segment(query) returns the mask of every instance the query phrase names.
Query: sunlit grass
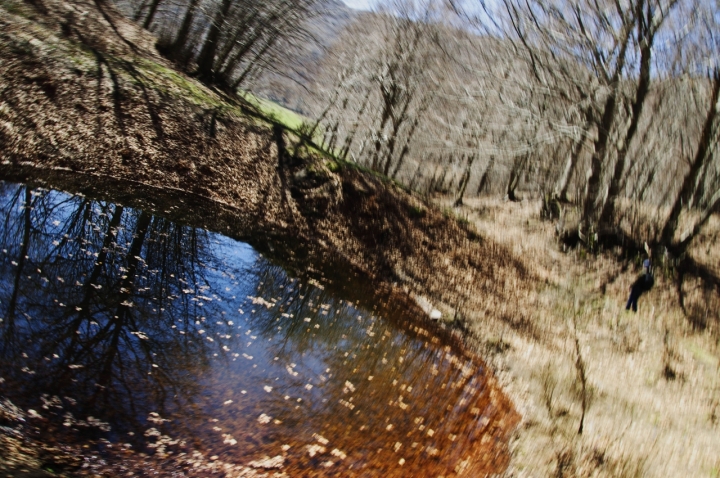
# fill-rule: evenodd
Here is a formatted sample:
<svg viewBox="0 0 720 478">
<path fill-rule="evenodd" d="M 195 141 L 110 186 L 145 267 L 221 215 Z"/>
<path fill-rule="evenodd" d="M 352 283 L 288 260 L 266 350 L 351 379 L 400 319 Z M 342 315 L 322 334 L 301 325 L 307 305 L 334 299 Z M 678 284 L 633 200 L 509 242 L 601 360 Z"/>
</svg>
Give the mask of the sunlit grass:
<svg viewBox="0 0 720 478">
<path fill-rule="evenodd" d="M 303 125 L 309 121 L 309 119 L 272 101 L 258 97 L 247 91 L 238 91 L 238 94 L 245 100 L 258 109 L 262 115 L 283 125 L 288 129 L 295 131 L 299 131 Z"/>
<path fill-rule="evenodd" d="M 193 103 L 201 106 L 228 109 L 229 105 L 213 94 L 199 82 L 191 79 L 175 70 L 156 61 L 145 58 L 137 59 L 137 64 L 147 78 L 153 79 L 153 86 L 159 91 L 176 95 L 189 100 Z"/>
</svg>

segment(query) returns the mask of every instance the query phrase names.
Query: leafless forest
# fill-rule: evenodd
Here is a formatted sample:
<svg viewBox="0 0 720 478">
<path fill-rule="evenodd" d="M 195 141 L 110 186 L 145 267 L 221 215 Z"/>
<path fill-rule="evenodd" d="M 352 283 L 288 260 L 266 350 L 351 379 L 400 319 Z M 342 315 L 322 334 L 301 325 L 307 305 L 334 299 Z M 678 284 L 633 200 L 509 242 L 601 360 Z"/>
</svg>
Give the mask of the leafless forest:
<svg viewBox="0 0 720 478">
<path fill-rule="evenodd" d="M 320 11 L 316 6 L 319 0 L 275 0 L 260 2 L 245 0 L 223 0 L 219 2 L 199 0 L 180 1 L 158 0 L 118 0 L 118 5 L 123 12 L 137 22 L 158 36 L 157 49 L 179 66 L 205 82 L 229 90 L 236 90 L 258 74 L 277 70 L 279 64 L 286 68 L 302 49 L 302 45 L 317 42 L 308 26 Z"/>
<path fill-rule="evenodd" d="M 316 113 L 326 146 L 344 157 L 386 174 L 419 191 L 455 194 L 459 205 L 465 195 L 490 193 L 516 200 L 523 196 L 544 197 L 544 214 L 558 220 L 558 229 L 577 229 L 588 245 L 603 237 L 627 236 L 663 245 L 675 252 L 683 252 L 720 204 L 717 151 L 720 32 L 718 2 L 654 1 L 506 1 L 498 2 L 400 2 L 378 14 L 366 16 L 348 28 L 328 56 L 316 88 Z M 577 218 L 564 217 L 569 202 L 577 206 Z"/>
<path fill-rule="evenodd" d="M 458 207 L 468 195 L 492 194 L 514 200 L 543 198 L 542 215 L 556 222 L 558 232 L 583 241 L 590 249 L 603 241 L 649 242 L 673 254 L 682 255 L 713 214 L 720 209 L 720 162 L 718 154 L 720 71 L 720 2 L 696 0 L 391 0 L 379 3 L 375 11 L 358 13 L 338 21 L 327 30 L 316 26 L 336 3 L 320 0 L 250 2 L 243 0 L 119 0 L 124 12 L 158 35 L 158 49 L 184 69 L 207 82 L 226 89 L 252 88 L 271 76 L 302 97 L 289 103 L 308 117 L 303 132 L 332 154 L 383 174 L 422 194 L 454 194 Z"/>
</svg>

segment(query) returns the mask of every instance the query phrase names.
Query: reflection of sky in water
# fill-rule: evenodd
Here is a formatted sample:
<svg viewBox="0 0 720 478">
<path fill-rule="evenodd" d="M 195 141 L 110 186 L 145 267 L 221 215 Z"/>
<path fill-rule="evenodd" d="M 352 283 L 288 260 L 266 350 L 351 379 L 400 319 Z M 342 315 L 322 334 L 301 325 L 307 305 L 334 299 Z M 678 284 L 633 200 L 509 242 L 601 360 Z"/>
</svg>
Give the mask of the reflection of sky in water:
<svg viewBox="0 0 720 478">
<path fill-rule="evenodd" d="M 493 432 L 499 411 L 496 398 L 486 384 L 482 369 L 418 325 L 385 319 L 333 295 L 318 282 L 291 278 L 247 245 L 219 235 L 181 225 L 144 212 L 76 196 L 0 183 L 0 212 L 3 228 L 0 237 L 0 331 L 1 395 L 26 408 L 41 410 L 57 439 L 109 439 L 164 454 L 197 450 L 230 463 L 243 463 L 275 456 L 287 472 L 355 475 L 442 474 L 458 469 L 472 470 L 480 455 L 496 456 Z"/>
</svg>

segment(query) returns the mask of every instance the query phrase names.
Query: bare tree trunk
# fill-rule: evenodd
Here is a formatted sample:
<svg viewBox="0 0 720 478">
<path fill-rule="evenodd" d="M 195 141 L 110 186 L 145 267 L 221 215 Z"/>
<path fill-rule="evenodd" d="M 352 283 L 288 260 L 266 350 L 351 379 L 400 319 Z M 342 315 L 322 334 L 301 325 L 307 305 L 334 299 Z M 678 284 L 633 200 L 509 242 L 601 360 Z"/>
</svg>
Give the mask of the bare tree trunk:
<svg viewBox="0 0 720 478">
<path fill-rule="evenodd" d="M 567 192 L 572 175 L 574 172 L 578 156 L 576 153 L 580 150 L 579 142 L 575 142 L 570 153 L 568 153 L 566 162 L 563 171 L 554 188 L 554 193 L 557 198 L 563 201 L 567 201 Z"/>
<path fill-rule="evenodd" d="M 231 44 L 227 45 L 227 51 L 221 54 L 219 61 L 216 64 L 216 70 L 221 71 L 221 75 L 225 77 L 227 83 L 230 83 L 230 79 L 235 69 L 252 49 L 256 45 L 262 40 L 264 35 L 268 34 L 267 27 L 256 25 L 255 32 L 229 60 L 227 60 L 235 45 Z M 238 80 L 233 83 L 232 90 L 236 89 L 256 66 L 256 62 L 275 44 L 280 35 L 279 31 L 273 26 L 265 42 L 248 66 L 245 69 Z M 272 25 L 277 21 L 278 17 L 282 12 L 272 15 L 264 22 Z M 244 33 L 245 27 L 241 26 L 237 28 L 237 34 Z M 253 23 L 256 15 L 253 15 L 246 23 Z"/>
<path fill-rule="evenodd" d="M 390 112 L 387 106 L 383 110 L 380 125 L 376 132 L 376 135 L 374 143 L 374 149 L 373 156 L 371 162 L 371 167 L 374 171 L 378 171 L 379 167 L 380 153 L 382 146 L 382 142 L 384 134 L 384 129 L 386 124 L 390 117 Z"/>
<path fill-rule="evenodd" d="M 568 192 L 573 175 L 577 167 L 578 162 L 583 149 L 585 136 L 592 126 L 593 122 L 590 109 L 585 112 L 585 122 L 581 134 L 582 135 L 578 140 L 574 142 L 562 175 L 556 186 L 555 191 L 558 199 L 562 201 L 568 201 Z"/>
<path fill-rule="evenodd" d="M 398 136 L 399 124 L 394 122 L 392 132 L 388 140 L 388 145 L 385 156 L 384 162 L 384 166 L 382 171 L 384 176 L 389 177 L 390 169 Z"/>
<path fill-rule="evenodd" d="M 405 139 L 403 147 L 397 159 L 396 164 L 390 177 L 394 180 L 404 163 L 404 161 L 410 150 L 410 145 L 417 131 L 417 128 L 424 114 L 430 105 L 430 96 L 425 94 L 415 115 L 409 131 Z"/>
<path fill-rule="evenodd" d="M 594 143 L 594 150 L 591 159 L 591 173 L 587 183 L 587 188 L 584 200 L 581 228 L 589 228 L 596 225 L 598 199 L 601 193 L 602 183 L 603 164 L 607 156 L 607 150 L 611 128 L 613 127 L 616 118 L 617 100 L 617 86 L 613 86 L 613 89 L 606 100 L 603 111 L 603 116 L 598 129 L 598 136 Z"/>
<path fill-rule="evenodd" d="M 133 21 L 139 23 L 147 6 L 148 1 L 143 1 L 135 10 L 133 16 Z"/>
<path fill-rule="evenodd" d="M 369 101 L 371 91 L 368 89 L 359 111 L 354 121 L 351 129 L 344 141 L 344 145 L 341 151 L 340 156 L 342 159 L 346 159 L 350 149 L 360 123 L 360 120 L 364 113 Z"/>
<path fill-rule="evenodd" d="M 143 23 L 142 27 L 145 29 L 149 29 L 153 21 L 159 5 L 162 0 L 153 0 L 150 5 L 150 9 Z"/>
<path fill-rule="evenodd" d="M 413 176 L 408 186 L 409 190 L 415 190 L 416 186 L 417 186 L 417 182 L 421 175 L 423 168 L 423 162 L 424 162 L 426 158 L 424 156 L 418 163 L 418 165 Z"/>
<path fill-rule="evenodd" d="M 307 134 L 311 139 L 321 122 L 325 119 L 331 109 L 335 107 L 344 87 L 344 83 L 349 73 L 349 69 L 345 68 L 342 72 L 338 81 L 335 85 L 332 96 L 326 107 L 316 119 L 312 128 Z M 343 103 L 343 110 L 345 109 L 348 101 L 347 96 Z"/>
<path fill-rule="evenodd" d="M 338 120 L 337 122 L 336 120 L 330 130 L 330 137 L 326 151 L 327 151 L 331 154 L 333 154 L 333 150 L 334 150 L 337 139 L 339 124 Z"/>
<path fill-rule="evenodd" d="M 513 165 L 510 172 L 510 175 L 506 189 L 506 197 L 511 201 L 517 201 L 516 190 L 519 184 L 520 179 L 530 154 L 531 153 L 524 153 L 524 154 L 517 156 L 513 159 Z"/>
<path fill-rule="evenodd" d="M 225 42 L 224 46 L 218 56 L 216 63 L 216 67 L 219 71 L 224 67 L 236 45 L 238 41 L 246 31 L 253 24 L 255 16 L 257 16 L 257 12 L 248 18 L 246 17 L 238 21 L 241 26 L 236 27 L 235 30 Z M 250 41 L 246 42 L 243 48 L 248 49 L 252 46 L 262 30 L 260 28 L 256 28 L 256 34 L 252 37 Z"/>
<path fill-rule="evenodd" d="M 223 0 L 220 8 L 216 13 L 211 24 L 202 49 L 199 55 L 197 63 L 198 64 L 197 71 L 198 76 L 204 81 L 210 82 L 214 82 L 214 71 L 215 55 L 217 50 L 219 38 L 226 18 L 232 5 L 232 0 Z"/>
<path fill-rule="evenodd" d="M 495 161 L 495 156 L 491 155 L 487 166 L 484 171 L 479 183 L 476 193 L 478 196 L 485 190 L 488 184 L 489 180 L 489 176 L 493 169 Z"/>
<path fill-rule="evenodd" d="M 471 169 L 474 162 L 476 158 L 476 154 L 471 154 L 468 158 L 465 170 L 461 179 L 458 192 L 457 197 L 454 203 L 454 207 L 458 207 L 463 205 L 463 199 L 471 174 Z"/>
<path fill-rule="evenodd" d="M 716 143 L 717 138 L 713 138 L 714 134 L 715 121 L 718 115 L 718 102 L 720 94 L 720 69 L 716 68 L 713 73 L 713 82 L 710 106 L 706 117 L 696 153 L 673 205 L 669 216 L 665 223 L 660 236 L 660 242 L 666 245 L 671 245 L 678 226 L 679 218 L 683 208 L 689 201 L 698 187 L 698 183 L 703 179 L 700 174 L 711 157 L 713 147 Z"/>
<path fill-rule="evenodd" d="M 268 50 L 272 47 L 275 42 L 279 37 L 275 36 L 272 39 L 268 40 L 261 50 L 257 52 L 253 58 L 248 65 L 237 79 L 232 83 L 231 90 L 235 91 L 250 75 L 258 67 L 258 63 L 261 57 L 266 54 Z"/>
<path fill-rule="evenodd" d="M 680 241 L 674 248 L 677 254 L 681 254 L 687 250 L 693 240 L 700 232 L 702 228 L 715 213 L 720 213 L 720 194 L 716 194 L 716 197 L 711 201 L 710 206 L 704 209 L 699 220 L 694 225 L 685 238 Z"/>
<path fill-rule="evenodd" d="M 183 57 L 189 35 L 191 29 L 195 18 L 195 14 L 200 1 L 201 0 L 191 0 L 183 18 L 183 21 L 176 37 L 169 49 L 169 56 L 173 59 L 178 59 Z"/>
<path fill-rule="evenodd" d="M 641 44 L 641 61 L 639 81 L 635 100 L 632 105 L 631 112 L 630 125 L 623 144 L 619 151 L 610 183 L 607 200 L 603 206 L 599 221 L 599 227 L 607 227 L 611 225 L 615 214 L 616 204 L 616 200 L 620 192 L 620 187 L 625 166 L 628 150 L 637 130 L 640 118 L 646 98 L 650 88 L 651 77 L 650 74 L 652 51 L 653 35 L 640 35 L 644 40 Z"/>
<path fill-rule="evenodd" d="M 449 167 L 449 159 L 442 167 L 442 175 L 433 180 L 432 184 L 431 193 L 438 192 L 444 192 L 444 185 Z"/>
</svg>

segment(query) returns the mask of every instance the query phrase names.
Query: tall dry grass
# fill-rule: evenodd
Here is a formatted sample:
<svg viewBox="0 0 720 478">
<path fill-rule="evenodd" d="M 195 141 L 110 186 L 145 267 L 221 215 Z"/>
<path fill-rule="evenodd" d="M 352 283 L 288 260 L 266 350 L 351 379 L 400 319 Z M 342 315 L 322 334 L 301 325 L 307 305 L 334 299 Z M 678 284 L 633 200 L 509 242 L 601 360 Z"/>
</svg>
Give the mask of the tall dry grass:
<svg viewBox="0 0 720 478">
<path fill-rule="evenodd" d="M 512 462 L 506 476 L 603 476 L 622 477 L 719 476 L 720 465 L 720 293 L 703 280 L 686 276 L 681 286 L 686 310 L 679 307 L 677 279 L 669 268 L 656 270 L 656 287 L 640 298 L 638 314 L 624 310 L 630 285 L 640 272 L 640 258 L 619 258 L 613 250 L 596 256 L 577 251 L 563 251 L 554 238 L 554 225 L 539 220 L 540 203 L 528 201 L 515 203 L 473 198 L 455 213 L 470 221 L 485 236 L 508 247 L 536 280 L 533 291 L 516 291 L 518 312 L 530 318 L 528 329 L 517 328 L 491 315 L 464 310 L 477 347 L 492 365 L 523 418 L 512 440 Z M 720 262 L 720 248 L 717 244 L 718 222 L 716 217 L 690 251 L 694 259 L 711 270 Z M 440 199 L 440 206 L 449 207 L 451 200 Z"/>
</svg>

